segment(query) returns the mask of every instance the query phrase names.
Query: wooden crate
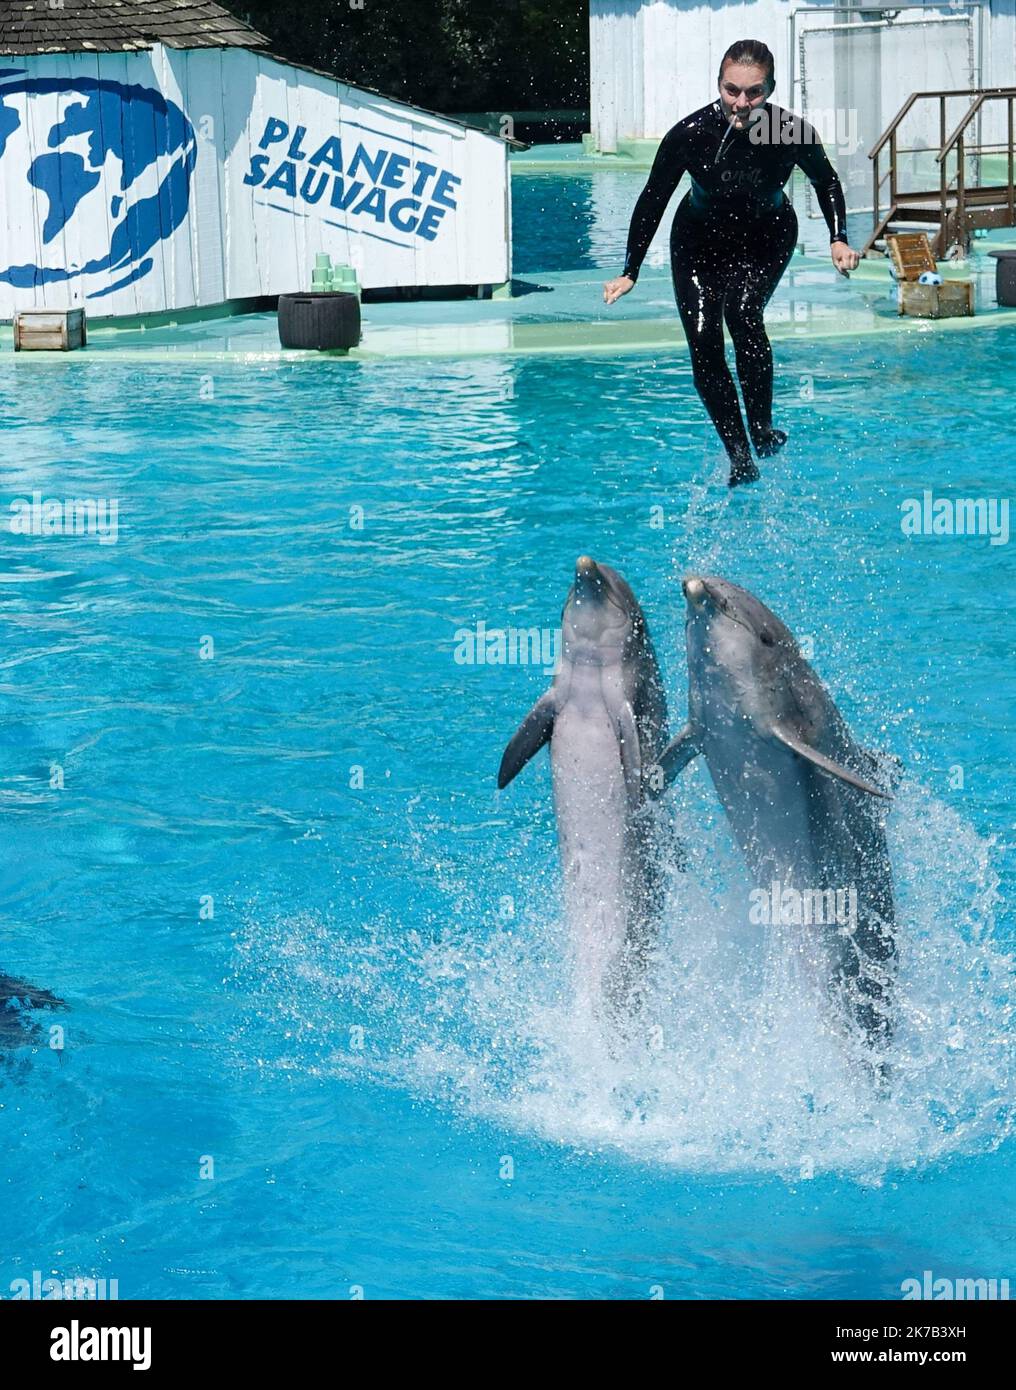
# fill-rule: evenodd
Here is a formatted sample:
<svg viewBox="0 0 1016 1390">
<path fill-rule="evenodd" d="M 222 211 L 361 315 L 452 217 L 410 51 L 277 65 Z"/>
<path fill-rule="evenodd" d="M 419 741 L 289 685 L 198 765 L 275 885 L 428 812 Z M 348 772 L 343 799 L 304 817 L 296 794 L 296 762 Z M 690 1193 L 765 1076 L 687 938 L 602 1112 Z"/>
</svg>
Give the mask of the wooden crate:
<svg viewBox="0 0 1016 1390">
<path fill-rule="evenodd" d="M 928 271 L 936 271 L 937 265 L 931 250 L 927 233 L 923 232 L 890 234 L 886 238 L 886 244 L 892 260 L 897 279 L 901 281 L 917 281 L 921 273 Z"/>
<path fill-rule="evenodd" d="M 902 281 L 899 309 L 901 315 L 940 319 L 949 317 L 970 316 L 974 315 L 974 287 L 972 281 L 954 280 L 944 280 L 941 285 L 931 285 Z"/>
<path fill-rule="evenodd" d="M 937 265 L 931 251 L 927 232 L 894 234 L 886 237 L 886 242 L 893 264 L 899 287 L 899 314 L 903 315 L 938 319 L 947 317 L 970 316 L 974 314 L 974 282 L 967 280 L 944 280 L 941 285 L 919 284 L 919 276 L 926 271 L 937 272 Z"/>
<path fill-rule="evenodd" d="M 29 350 L 48 350 L 67 351 L 85 346 L 87 339 L 85 320 L 85 311 L 81 308 L 65 309 L 34 309 L 17 312 L 14 317 L 14 351 Z"/>
</svg>

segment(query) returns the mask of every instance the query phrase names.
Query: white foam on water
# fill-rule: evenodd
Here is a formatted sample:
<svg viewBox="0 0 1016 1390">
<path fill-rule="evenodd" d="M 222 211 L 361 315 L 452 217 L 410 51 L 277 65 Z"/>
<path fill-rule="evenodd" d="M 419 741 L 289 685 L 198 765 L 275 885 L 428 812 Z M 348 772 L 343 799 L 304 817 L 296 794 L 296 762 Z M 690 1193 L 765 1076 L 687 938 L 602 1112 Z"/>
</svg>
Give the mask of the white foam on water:
<svg viewBox="0 0 1016 1390">
<path fill-rule="evenodd" d="M 664 929 L 653 961 L 644 1009 L 623 1034 L 576 1012 L 567 977 L 568 936 L 559 918 L 552 832 L 512 854 L 500 826 L 492 832 L 489 863 L 450 857 L 443 826 L 411 830 L 407 855 L 412 879 L 431 885 L 431 907 L 416 921 L 378 920 L 351 939 L 328 920 L 293 915 L 264 921 L 254 912 L 240 938 L 240 982 L 255 995 L 251 1032 L 275 1022 L 272 1065 L 370 1079 L 452 1107 L 460 1114 L 581 1150 L 615 1150 L 637 1160 L 695 1172 L 777 1172 L 792 1180 L 833 1172 L 877 1182 L 886 1172 L 995 1148 L 1011 1134 L 1016 1107 L 1011 1064 L 1011 1033 L 1016 987 L 1012 958 L 996 940 L 997 880 L 988 843 L 916 782 L 902 784 L 888 825 L 898 900 L 900 963 L 891 1086 L 881 1098 L 847 1046 L 828 1000 L 796 970 L 793 953 L 745 920 L 743 870 L 705 776 L 698 770 L 679 789 L 675 829 L 689 852 L 686 869 L 672 874 Z M 515 899 L 514 916 L 504 917 L 507 896 Z M 533 859 L 547 865 L 533 883 Z"/>
</svg>

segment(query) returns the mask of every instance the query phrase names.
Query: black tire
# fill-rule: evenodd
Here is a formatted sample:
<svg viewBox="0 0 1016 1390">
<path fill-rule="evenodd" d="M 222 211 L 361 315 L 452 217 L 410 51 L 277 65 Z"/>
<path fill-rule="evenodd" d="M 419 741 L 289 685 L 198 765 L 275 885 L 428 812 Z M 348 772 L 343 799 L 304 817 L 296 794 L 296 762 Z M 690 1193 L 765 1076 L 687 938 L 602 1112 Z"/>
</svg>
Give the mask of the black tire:
<svg viewBox="0 0 1016 1390">
<path fill-rule="evenodd" d="M 356 295 L 346 292 L 281 294 L 278 307 L 278 328 L 281 345 L 287 348 L 326 350 L 340 350 L 355 347 L 359 344 L 361 327 L 359 300 Z"/>
</svg>

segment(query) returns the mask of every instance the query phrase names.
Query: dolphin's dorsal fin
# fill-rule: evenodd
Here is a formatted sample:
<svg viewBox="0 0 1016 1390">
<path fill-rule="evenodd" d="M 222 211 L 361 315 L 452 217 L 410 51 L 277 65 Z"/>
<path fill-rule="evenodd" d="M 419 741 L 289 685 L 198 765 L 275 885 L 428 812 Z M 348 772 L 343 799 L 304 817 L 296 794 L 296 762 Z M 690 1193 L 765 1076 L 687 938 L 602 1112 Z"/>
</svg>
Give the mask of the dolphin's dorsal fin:
<svg viewBox="0 0 1016 1390">
<path fill-rule="evenodd" d="M 551 737 L 553 728 L 556 709 L 552 691 L 547 691 L 533 706 L 506 747 L 500 765 L 497 781 L 498 789 L 504 788 Z"/>
<path fill-rule="evenodd" d="M 772 729 L 772 736 L 791 751 L 810 762 L 824 772 L 870 795 L 884 799 L 892 799 L 889 795 L 807 744 L 797 733 L 785 725 L 775 724 Z"/>
<path fill-rule="evenodd" d="M 701 750 L 696 736 L 690 724 L 686 724 L 682 730 L 670 741 L 658 760 L 658 765 L 663 775 L 663 782 L 658 791 L 665 791 L 687 764 L 695 758 Z"/>
</svg>

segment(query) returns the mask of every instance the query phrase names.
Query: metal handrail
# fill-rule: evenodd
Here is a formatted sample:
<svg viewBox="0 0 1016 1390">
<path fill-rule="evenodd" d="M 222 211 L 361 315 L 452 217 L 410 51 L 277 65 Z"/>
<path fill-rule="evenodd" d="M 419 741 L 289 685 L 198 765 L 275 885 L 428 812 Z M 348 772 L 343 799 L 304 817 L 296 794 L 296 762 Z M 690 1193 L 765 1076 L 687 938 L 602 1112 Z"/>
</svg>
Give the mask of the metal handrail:
<svg viewBox="0 0 1016 1390">
<path fill-rule="evenodd" d="M 1016 94 L 1016 88 L 965 88 L 950 90 L 935 90 L 912 93 L 869 153 L 869 158 L 875 158 L 893 131 L 907 113 L 916 100 L 929 98 L 944 99 L 949 97 L 1012 93 Z"/>
<path fill-rule="evenodd" d="M 970 123 L 988 101 L 1004 99 L 1008 106 L 1008 132 L 1009 138 L 1008 155 L 1007 208 L 1009 223 L 1013 224 L 1016 207 L 1013 184 L 1014 162 L 1013 139 L 1013 115 L 1016 87 L 982 89 L 950 137 L 943 141 L 936 159 L 942 167 L 942 180 L 940 214 L 940 227 L 945 228 L 947 215 L 946 162 L 949 154 L 955 150 L 957 159 L 956 174 L 956 225 L 962 232 L 966 225 L 967 202 L 966 173 L 966 156 L 978 147 L 966 145 L 965 132 Z"/>
<path fill-rule="evenodd" d="M 915 102 L 920 99 L 937 94 L 920 92 L 922 93 L 912 93 L 891 124 L 883 133 L 876 144 L 869 153 L 869 158 L 874 159 L 880 152 L 886 142 Z"/>
<path fill-rule="evenodd" d="M 868 154 L 872 162 L 873 184 L 873 241 L 880 223 L 882 185 L 889 179 L 889 217 L 898 200 L 897 165 L 900 153 L 928 153 L 916 147 L 897 147 L 897 128 L 918 100 L 935 99 L 939 101 L 940 147 L 934 158 L 940 166 L 940 224 L 943 234 L 947 224 L 949 191 L 955 178 L 955 220 L 957 228 L 964 228 L 966 222 L 967 194 L 984 186 L 979 181 L 972 190 L 967 190 L 965 164 L 967 156 L 991 149 L 1008 150 L 1008 182 L 1006 202 L 1010 224 L 1016 223 L 1016 188 L 1013 181 L 1016 162 L 1014 104 L 1016 100 L 1016 87 L 945 90 L 912 93 Z M 1003 99 L 1008 102 L 1008 143 L 966 144 L 965 131 L 988 101 Z M 974 99 L 951 135 L 946 134 L 946 99 L 961 96 Z M 880 153 L 889 142 L 889 171 L 880 179 Z M 948 176 L 947 159 L 954 150 L 957 155 L 957 169 L 952 179 Z"/>
<path fill-rule="evenodd" d="M 951 150 L 965 128 L 987 100 L 1003 98 L 1010 100 L 1016 98 L 1016 87 L 983 89 L 978 92 L 976 99 L 949 139 L 943 142 L 936 160 L 941 161 Z"/>
<path fill-rule="evenodd" d="M 972 104 L 949 139 L 942 139 L 940 143 L 940 150 L 935 157 L 937 162 L 942 162 L 947 156 L 955 145 L 962 140 L 962 136 L 973 116 L 981 110 L 986 98 L 982 93 Z"/>
</svg>

